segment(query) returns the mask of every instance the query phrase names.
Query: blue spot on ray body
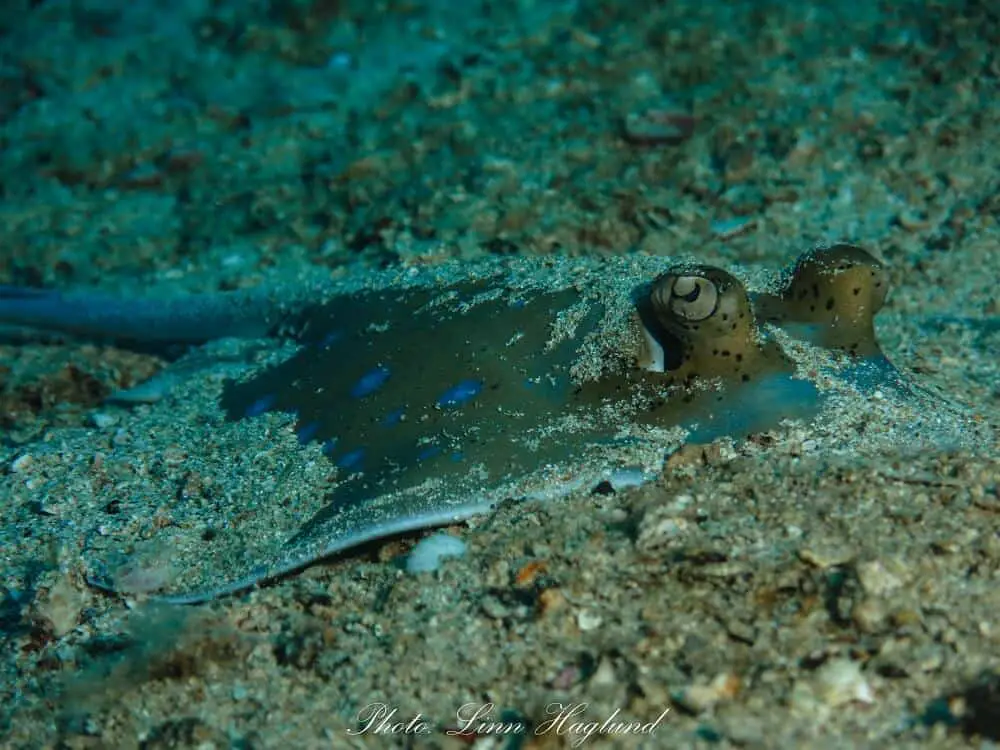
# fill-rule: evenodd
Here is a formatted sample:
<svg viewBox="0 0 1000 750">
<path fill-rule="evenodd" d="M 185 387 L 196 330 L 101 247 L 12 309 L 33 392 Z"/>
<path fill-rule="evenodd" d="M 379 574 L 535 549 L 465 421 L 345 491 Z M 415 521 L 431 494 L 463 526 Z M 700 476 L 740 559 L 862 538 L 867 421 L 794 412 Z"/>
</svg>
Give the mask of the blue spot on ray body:
<svg viewBox="0 0 1000 750">
<path fill-rule="evenodd" d="M 437 400 L 437 406 L 444 408 L 451 408 L 460 406 L 472 400 L 482 391 L 483 381 L 470 379 L 462 381 L 445 391 Z"/>
<path fill-rule="evenodd" d="M 382 365 L 379 365 L 362 376 L 353 387 L 350 394 L 354 398 L 362 398 L 373 394 L 383 387 L 390 377 L 390 372 L 389 368 Z"/>
<path fill-rule="evenodd" d="M 318 345 L 322 350 L 330 347 L 341 340 L 343 336 L 342 332 L 334 330 L 328 333 L 321 339 Z"/>
<path fill-rule="evenodd" d="M 427 460 L 441 453 L 441 447 L 436 445 L 431 445 L 423 448 L 417 456 L 417 461 L 422 461 Z"/>
<path fill-rule="evenodd" d="M 382 426 L 389 427 L 401 422 L 405 413 L 405 409 L 401 407 L 396 409 L 395 409 L 386 415 L 381 421 Z"/>
<path fill-rule="evenodd" d="M 479 283 L 458 293 L 456 303 L 440 303 L 441 290 L 406 292 L 388 290 L 334 298 L 308 315 L 301 338 L 307 345 L 283 363 L 260 373 L 254 380 L 228 384 L 223 401 L 232 418 L 256 416 L 274 410 L 295 414 L 299 441 L 320 441 L 325 455 L 347 476 L 358 475 L 334 491 L 337 508 L 396 490 L 414 488 L 428 480 L 444 480 L 444 491 L 464 480 L 470 463 L 486 470 L 490 477 L 515 476 L 538 468 L 538 449 L 515 439 L 571 407 L 570 370 L 580 341 L 569 339 L 548 347 L 552 321 L 564 310 L 580 301 L 579 292 L 533 293 L 528 303 L 501 298 L 466 307 L 463 299 L 490 289 L 488 281 Z M 597 326 L 603 309 L 594 306 L 576 332 L 581 337 Z M 544 445 L 546 461 L 572 451 L 572 445 Z"/>
<path fill-rule="evenodd" d="M 722 436 L 745 435 L 767 429 L 783 418 L 807 418 L 815 412 L 822 401 L 822 396 L 812 381 L 797 378 L 790 374 L 781 373 L 769 375 L 755 381 L 732 393 L 725 393 L 714 407 L 684 425 L 692 430 L 688 438 L 694 443 L 708 443 Z"/>
<path fill-rule="evenodd" d="M 336 459 L 336 465 L 340 468 L 347 470 L 360 468 L 365 456 L 365 450 L 362 448 L 358 448 L 347 453 L 341 456 Z"/>
<path fill-rule="evenodd" d="M 300 444 L 307 444 L 316 434 L 320 427 L 320 423 L 315 420 L 299 427 L 297 431 L 297 437 Z"/>
<path fill-rule="evenodd" d="M 251 418 L 263 415 L 273 407 L 276 401 L 276 395 L 271 393 L 257 399 L 247 406 L 245 410 L 245 417 Z"/>
</svg>

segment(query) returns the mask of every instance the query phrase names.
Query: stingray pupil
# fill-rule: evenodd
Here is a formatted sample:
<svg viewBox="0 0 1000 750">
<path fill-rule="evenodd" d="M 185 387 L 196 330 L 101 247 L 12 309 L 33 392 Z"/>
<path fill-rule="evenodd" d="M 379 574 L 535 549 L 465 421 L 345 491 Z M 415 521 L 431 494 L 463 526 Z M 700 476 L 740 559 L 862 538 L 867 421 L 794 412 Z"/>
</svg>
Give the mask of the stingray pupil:
<svg viewBox="0 0 1000 750">
<path fill-rule="evenodd" d="M 692 303 L 696 301 L 700 296 L 701 286 L 696 284 L 692 290 L 688 293 L 679 297 L 684 301 L 688 303 Z"/>
</svg>

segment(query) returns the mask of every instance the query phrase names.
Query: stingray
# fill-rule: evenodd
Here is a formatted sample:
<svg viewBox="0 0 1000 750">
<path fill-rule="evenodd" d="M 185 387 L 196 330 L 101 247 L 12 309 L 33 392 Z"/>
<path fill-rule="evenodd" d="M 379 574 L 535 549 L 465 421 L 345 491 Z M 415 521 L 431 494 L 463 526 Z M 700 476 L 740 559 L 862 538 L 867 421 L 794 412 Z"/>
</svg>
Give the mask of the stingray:
<svg viewBox="0 0 1000 750">
<path fill-rule="evenodd" d="M 624 315 L 613 297 L 593 289 L 593 276 L 541 286 L 533 277 L 492 273 L 448 284 L 396 285 L 320 294 L 311 289 L 286 295 L 264 290 L 154 301 L 0 287 L 0 322 L 108 339 L 135 347 L 192 344 L 220 337 L 281 335 L 297 342 L 298 350 L 285 361 L 224 383 L 220 404 L 229 420 L 253 420 L 271 411 L 293 414 L 300 443 L 317 442 L 336 469 L 336 484 L 323 506 L 277 546 L 247 551 L 240 563 L 208 565 L 209 572 L 161 592 L 164 600 L 191 604 L 242 590 L 375 539 L 470 519 L 509 499 L 548 498 L 593 485 L 631 467 L 623 457 L 640 448 L 652 457 L 644 478 L 661 469 L 667 435 L 681 431 L 698 443 L 726 435 L 737 438 L 776 426 L 782 419 L 814 417 L 824 400 L 814 383 L 797 374 L 796 363 L 765 330 L 775 325 L 812 345 L 840 352 L 852 362 L 851 376 L 867 387 L 878 380 L 902 381 L 877 344 L 872 319 L 884 302 L 889 280 L 881 264 L 861 248 L 839 244 L 803 255 L 777 291 L 750 296 L 741 281 L 721 268 L 682 263 L 629 290 Z M 97 564 L 90 581 L 111 591 L 122 587 Z"/>
</svg>

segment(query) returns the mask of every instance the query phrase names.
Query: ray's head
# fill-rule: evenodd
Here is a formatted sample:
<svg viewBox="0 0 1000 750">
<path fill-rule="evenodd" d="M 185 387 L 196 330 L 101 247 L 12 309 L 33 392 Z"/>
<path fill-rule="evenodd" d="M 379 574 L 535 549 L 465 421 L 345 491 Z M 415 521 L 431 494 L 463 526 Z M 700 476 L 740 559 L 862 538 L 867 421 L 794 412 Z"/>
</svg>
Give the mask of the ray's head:
<svg viewBox="0 0 1000 750">
<path fill-rule="evenodd" d="M 763 351 L 758 340 L 756 326 L 747 293 L 741 282 L 729 273 L 715 267 L 700 265 L 686 265 L 671 269 L 654 280 L 649 293 L 649 306 L 658 325 L 673 338 L 680 351 L 675 370 L 686 377 L 743 377 L 757 369 Z"/>
</svg>

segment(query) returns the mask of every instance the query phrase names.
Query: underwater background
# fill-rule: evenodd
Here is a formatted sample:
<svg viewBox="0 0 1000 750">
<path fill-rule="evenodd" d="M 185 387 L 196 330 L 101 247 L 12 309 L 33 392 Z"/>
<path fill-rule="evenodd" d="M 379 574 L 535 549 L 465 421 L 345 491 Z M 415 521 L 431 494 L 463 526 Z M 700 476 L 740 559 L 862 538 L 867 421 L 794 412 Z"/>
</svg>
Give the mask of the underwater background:
<svg viewBox="0 0 1000 750">
<path fill-rule="evenodd" d="M 254 419 L 231 419 L 223 395 L 254 368 L 278 368 L 299 352 L 292 340 L 216 340 L 194 349 L 141 348 L 15 326 L 0 327 L 0 747 L 41 747 L 568 747 L 578 740 L 595 747 L 981 747 L 1000 740 L 1000 455 L 998 451 L 1000 302 L 1000 11 L 993 2 L 457 2 L 314 0 L 7 0 L 0 9 L 0 285 L 137 298 L 315 288 L 387 290 L 402 282 L 440 289 L 516 267 L 514 289 L 625 288 L 682 260 L 728 268 L 757 292 L 814 245 L 851 241 L 882 259 L 892 290 L 875 323 L 882 350 L 920 395 L 903 423 L 879 387 L 861 383 L 839 411 L 733 438 L 656 444 L 667 463 L 652 474 L 581 485 L 546 503 L 544 490 L 446 530 L 454 558 L 423 571 L 404 561 L 424 532 L 372 543 L 249 592 L 183 608 L 150 598 L 233 528 L 279 544 L 323 507 L 338 469 L 292 414 L 251 404 Z M 535 731 L 553 703 L 582 706 L 598 723 L 615 713 L 649 723 L 670 709 L 653 734 Z M 492 717 L 526 729 L 514 737 L 453 735 L 462 706 L 492 706 Z M 396 720 L 426 719 L 427 730 L 349 733 L 373 703 L 396 709 Z M 465 398 L 459 381 L 441 383 L 438 400 Z M 433 357 L 437 333 L 424 331 L 415 343 Z M 262 553 L 251 545 L 237 565 L 252 570 Z M 579 451 L 579 474 L 604 460 Z M 103 590 L 95 572 L 112 576 L 117 594 Z M 180 547 L 185 533 L 205 547 Z"/>
</svg>

